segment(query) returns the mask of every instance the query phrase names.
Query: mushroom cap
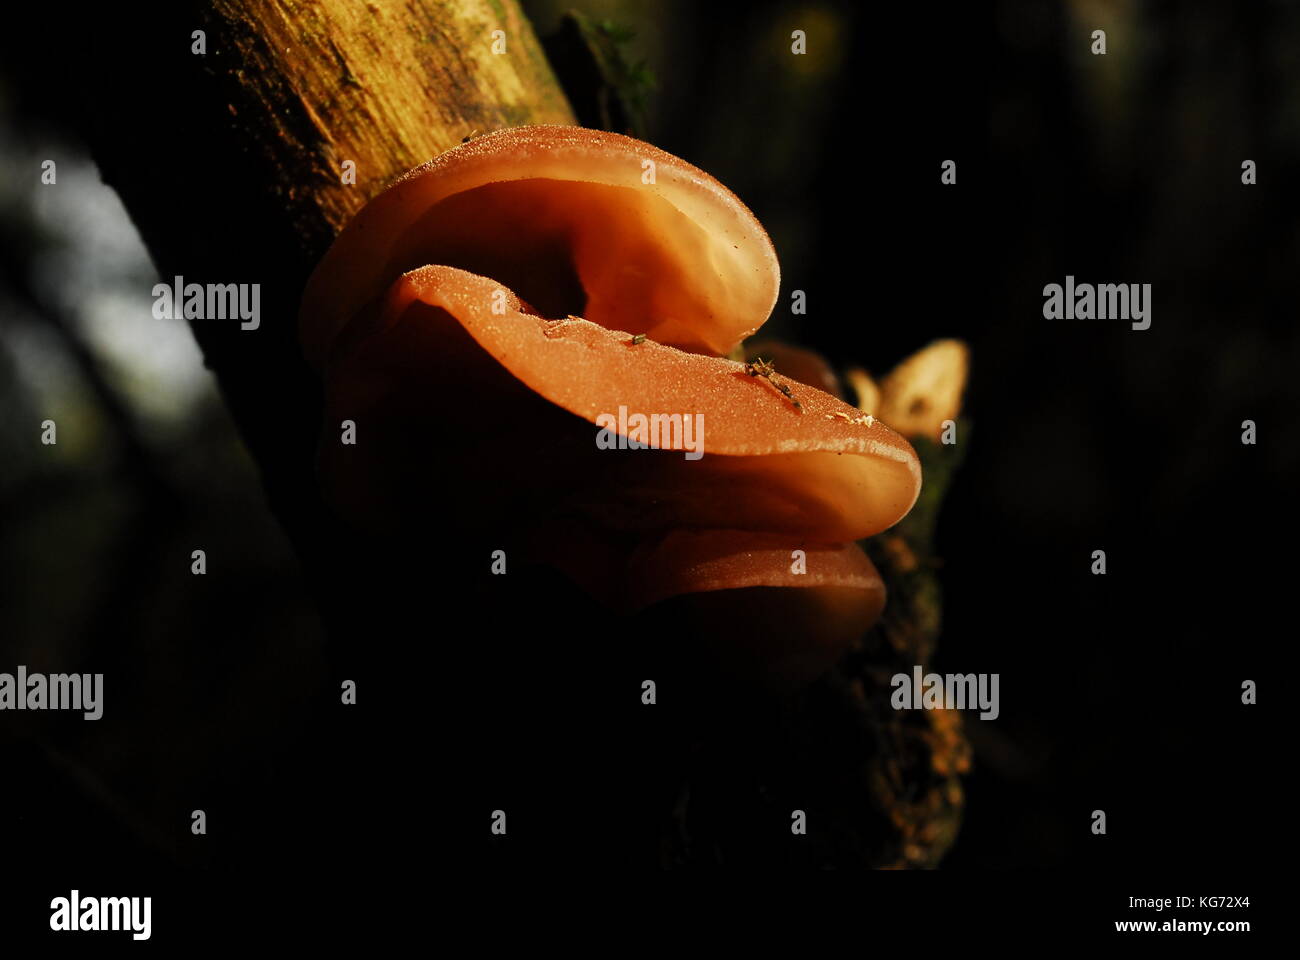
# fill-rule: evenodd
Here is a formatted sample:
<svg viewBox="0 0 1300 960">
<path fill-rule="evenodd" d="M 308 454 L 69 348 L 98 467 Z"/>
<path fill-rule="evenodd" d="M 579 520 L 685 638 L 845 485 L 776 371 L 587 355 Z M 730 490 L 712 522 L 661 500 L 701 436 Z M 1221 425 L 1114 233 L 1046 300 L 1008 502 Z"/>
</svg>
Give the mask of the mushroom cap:
<svg viewBox="0 0 1300 960">
<path fill-rule="evenodd" d="M 320 370 L 334 340 L 352 317 L 385 292 L 398 274 L 429 264 L 444 264 L 490 277 L 550 316 L 574 314 L 611 329 L 639 334 L 695 352 L 725 353 L 767 320 L 779 290 L 779 266 L 771 241 L 751 212 L 726 188 L 702 170 L 649 144 L 618 134 L 568 126 L 525 126 L 498 131 L 461 144 L 402 177 L 369 203 L 344 229 L 309 279 L 301 310 L 300 335 L 309 360 Z"/>
<path fill-rule="evenodd" d="M 725 531 L 675 532 L 634 555 L 627 576 L 633 602 L 658 603 L 661 617 L 690 625 L 683 634 L 687 642 L 698 645 L 713 661 L 775 693 L 790 693 L 825 672 L 878 620 L 886 601 L 886 589 L 873 564 L 857 544 L 821 545 L 792 542 L 787 538 Z M 795 548 L 805 552 L 806 573 L 793 572 L 792 552 Z"/>
<path fill-rule="evenodd" d="M 655 643 L 668 668 L 680 656 L 699 668 L 702 660 L 724 668 L 727 674 L 777 693 L 791 692 L 822 673 L 878 620 L 886 601 L 886 588 L 874 565 L 858 544 L 820 544 L 795 537 L 731 530 L 671 530 L 661 535 L 621 543 L 579 518 L 557 518 L 538 534 L 537 555 L 614 611 L 646 613 L 650 623 L 670 627 Z"/>
<path fill-rule="evenodd" d="M 933 342 L 902 361 L 879 383 L 879 415 L 905 436 L 927 436 L 937 440 L 941 435 L 944 421 L 958 417 L 969 370 L 969 348 L 960 340 L 946 339 Z"/>
<path fill-rule="evenodd" d="M 908 512 L 919 494 L 921 479 L 918 457 L 906 439 L 837 398 L 799 383 L 790 387 L 799 407 L 763 378 L 749 375 L 741 362 L 690 353 L 648 340 L 635 345 L 631 336 L 578 318 L 553 320 L 527 312 L 527 306 L 494 280 L 444 266 L 427 266 L 400 276 L 379 308 L 362 315 L 346 333 L 330 370 L 331 413 L 357 418 L 379 402 L 439 425 L 431 441 L 451 444 L 454 432 L 478 431 L 496 439 L 477 455 L 476 468 L 512 479 L 519 464 L 546 456 L 561 435 L 571 438 L 562 468 L 582 490 L 586 505 L 613 529 L 724 528 L 793 534 L 828 543 L 858 540 L 890 527 Z M 681 415 L 681 429 L 663 431 L 656 451 L 597 450 L 596 434 L 622 407 L 631 413 Z M 544 414 L 528 404 L 528 397 L 541 398 L 591 425 L 577 431 L 560 421 L 543 436 L 533 436 Z M 399 384 L 414 385 L 399 401 L 382 399 Z M 353 456 L 331 444 L 326 453 L 348 464 Z M 702 437 L 702 458 L 689 460 L 684 455 Z M 690 418 L 697 433 L 687 443 L 684 418 Z M 456 403 L 470 394 L 480 401 Z"/>
<path fill-rule="evenodd" d="M 797 587 L 848 592 L 859 606 L 864 629 L 879 616 L 885 603 L 886 587 L 872 562 L 856 543 L 820 544 L 794 540 L 785 536 L 730 530 L 674 530 L 658 540 L 644 544 L 629 558 L 627 579 L 628 605 L 635 609 L 682 594 L 762 587 L 779 588 Z M 803 551 L 802 566 L 796 571 L 793 554 L 795 550 Z"/>
</svg>

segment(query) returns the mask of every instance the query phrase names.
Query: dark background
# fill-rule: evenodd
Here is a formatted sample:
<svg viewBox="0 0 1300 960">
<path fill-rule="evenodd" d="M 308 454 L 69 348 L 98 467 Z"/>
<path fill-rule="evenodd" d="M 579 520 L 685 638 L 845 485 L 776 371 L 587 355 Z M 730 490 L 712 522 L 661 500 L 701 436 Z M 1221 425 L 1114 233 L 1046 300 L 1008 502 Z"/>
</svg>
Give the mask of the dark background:
<svg viewBox="0 0 1300 960">
<path fill-rule="evenodd" d="M 772 235 L 783 264 L 782 296 L 765 332 L 817 348 L 840 367 L 860 364 L 879 374 L 936 337 L 961 337 L 973 347 L 966 457 L 939 524 L 946 606 L 937 670 L 1001 673 L 1001 718 L 965 724 L 976 751 L 963 829 L 944 865 L 956 872 L 1018 867 L 1247 870 L 1263 863 L 1282 825 L 1275 786 L 1290 766 L 1276 717 L 1278 656 L 1287 641 L 1289 481 L 1296 476 L 1296 216 L 1282 196 L 1300 150 L 1300 12 L 1291 4 L 1047 4 L 1025 1 L 905 11 L 826 4 L 593 3 L 582 8 L 636 29 L 630 48 L 653 72 L 648 139 L 710 171 L 748 203 Z M 195 864 L 187 810 L 235 808 L 242 824 L 301 795 L 328 759 L 312 704 L 336 696 L 338 671 L 294 553 L 265 507 L 257 476 L 181 327 L 146 321 L 153 268 L 62 117 L 59 72 L 30 81 L 48 37 L 13 30 L 0 43 L 0 258 L 0 457 L 0 669 L 56 663 L 109 674 L 105 720 L 8 714 L 0 726 L 4 834 L 30 855 L 81 863 Z M 1123 320 L 1043 320 L 1041 288 L 1069 274 L 1083 282 L 1152 283 L 1152 328 L 1137 333 Z M 409 748 L 409 786 L 428 780 L 430 799 L 455 787 L 439 775 L 446 716 Z M 276 862 L 281 853 L 217 838 L 196 864 Z M 73 200 L 55 204 L 38 182 L 41 159 L 54 158 Z M 366 817 L 405 819 L 418 836 L 435 808 L 368 806 Z M 540 34 L 552 31 L 559 4 L 525 4 Z M 61 424 L 57 453 L 34 440 L 51 409 Z M 809 56 L 789 57 L 789 31 L 809 30 Z M 189 576 L 189 551 L 208 549 L 209 576 Z M 1242 680 L 1260 682 L 1261 707 L 1240 704 Z M 790 290 L 807 291 L 809 315 L 789 316 Z M 1107 30 L 1108 55 L 1088 54 L 1094 28 Z M 482 624 L 444 625 L 447 637 L 479 636 Z M 1092 550 L 1107 551 L 1108 576 L 1089 574 Z M 940 162 L 957 161 L 957 186 L 940 186 Z M 1257 162 L 1259 185 L 1241 185 L 1241 160 Z M 1090 834 L 1094 808 L 1107 811 L 1108 836 Z M 1243 419 L 1258 423 L 1258 445 L 1239 443 Z"/>
</svg>

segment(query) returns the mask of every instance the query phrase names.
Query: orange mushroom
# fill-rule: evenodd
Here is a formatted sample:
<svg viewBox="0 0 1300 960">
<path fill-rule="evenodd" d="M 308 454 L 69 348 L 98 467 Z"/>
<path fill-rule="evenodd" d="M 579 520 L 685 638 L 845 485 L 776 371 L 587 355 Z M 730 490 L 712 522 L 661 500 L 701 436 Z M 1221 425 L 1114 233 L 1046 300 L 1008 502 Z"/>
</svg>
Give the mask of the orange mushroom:
<svg viewBox="0 0 1300 960">
<path fill-rule="evenodd" d="M 706 173 L 646 143 L 617 134 L 566 126 L 534 126 L 500 130 L 456 147 L 400 178 L 355 217 L 329 250 L 308 284 L 303 304 L 301 332 L 308 356 L 319 366 L 330 341 L 362 307 L 382 294 L 402 272 L 428 264 L 446 264 L 494 279 L 549 316 L 580 315 L 600 325 L 692 350 L 725 353 L 765 322 L 779 291 L 779 270 L 774 249 L 761 225 L 736 197 Z"/>
<path fill-rule="evenodd" d="M 675 596 L 699 595 L 727 605 L 737 592 L 771 591 L 790 596 L 806 625 L 816 612 L 834 626 L 826 654 L 874 622 L 884 604 L 884 585 L 855 540 L 876 534 L 903 518 L 920 493 L 920 463 L 908 442 L 879 421 L 822 390 L 722 356 L 766 321 L 780 287 L 776 256 L 765 231 L 737 198 L 701 170 L 644 143 L 620 135 L 569 127 L 524 127 L 476 138 L 408 174 L 368 204 L 340 235 L 312 276 L 304 296 L 300 330 L 307 356 L 325 376 L 328 422 L 357 421 L 358 446 L 339 446 L 331 425 L 320 452 L 328 499 L 347 516 L 382 526 L 395 526 L 420 507 L 431 476 L 457 478 L 454 514 L 468 522 L 486 515 L 530 533 L 534 556 L 560 569 L 610 605 L 631 611 Z M 688 459 L 689 437 L 679 428 L 660 438 L 655 450 L 602 450 L 594 439 L 619 409 L 694 420 L 703 429 L 703 457 Z"/>
</svg>

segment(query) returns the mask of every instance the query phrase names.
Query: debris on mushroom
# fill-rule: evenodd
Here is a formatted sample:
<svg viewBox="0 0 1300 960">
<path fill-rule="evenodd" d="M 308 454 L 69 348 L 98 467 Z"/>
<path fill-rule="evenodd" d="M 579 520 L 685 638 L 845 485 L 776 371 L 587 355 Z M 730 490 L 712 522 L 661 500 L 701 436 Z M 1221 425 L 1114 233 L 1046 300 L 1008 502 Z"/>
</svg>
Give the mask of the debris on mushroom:
<svg viewBox="0 0 1300 960">
<path fill-rule="evenodd" d="M 747 362 L 744 368 L 746 373 L 753 377 L 760 377 L 768 381 L 783 395 L 791 401 L 793 407 L 797 410 L 802 410 L 802 406 L 794 396 L 788 385 L 780 381 L 776 376 L 775 368 L 772 362 L 756 358 L 755 360 Z"/>
</svg>

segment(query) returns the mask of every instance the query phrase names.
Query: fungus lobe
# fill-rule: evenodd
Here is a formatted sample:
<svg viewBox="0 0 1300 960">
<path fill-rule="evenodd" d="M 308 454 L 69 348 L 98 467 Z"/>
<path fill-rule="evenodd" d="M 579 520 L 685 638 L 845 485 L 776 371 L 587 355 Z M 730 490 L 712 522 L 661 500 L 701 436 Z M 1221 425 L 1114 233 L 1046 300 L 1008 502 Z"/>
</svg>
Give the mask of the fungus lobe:
<svg viewBox="0 0 1300 960">
<path fill-rule="evenodd" d="M 327 425 L 352 418 L 362 440 L 344 448 L 328 428 L 320 452 L 326 497 L 345 515 L 362 524 L 393 530 L 429 505 L 428 490 L 451 485 L 450 523 L 472 524 L 486 516 L 527 534 L 535 558 L 556 567 L 609 605 L 631 611 L 685 594 L 725 608 L 757 590 L 788 598 L 796 634 L 833 622 L 828 652 L 871 625 L 884 603 L 884 585 L 855 540 L 879 533 L 908 513 L 920 490 L 920 465 L 907 440 L 815 384 L 749 375 L 746 364 L 724 357 L 766 320 L 779 290 L 779 267 L 770 239 L 742 202 L 704 172 L 645 143 L 615 134 L 569 127 L 522 127 L 479 137 L 410 172 L 369 203 L 343 231 L 309 280 L 299 322 L 304 351 L 326 381 Z M 649 416 L 699 418 L 704 456 L 688 460 L 682 430 L 669 430 L 651 450 L 606 450 L 594 443 L 598 421 L 623 409 Z"/>
</svg>

